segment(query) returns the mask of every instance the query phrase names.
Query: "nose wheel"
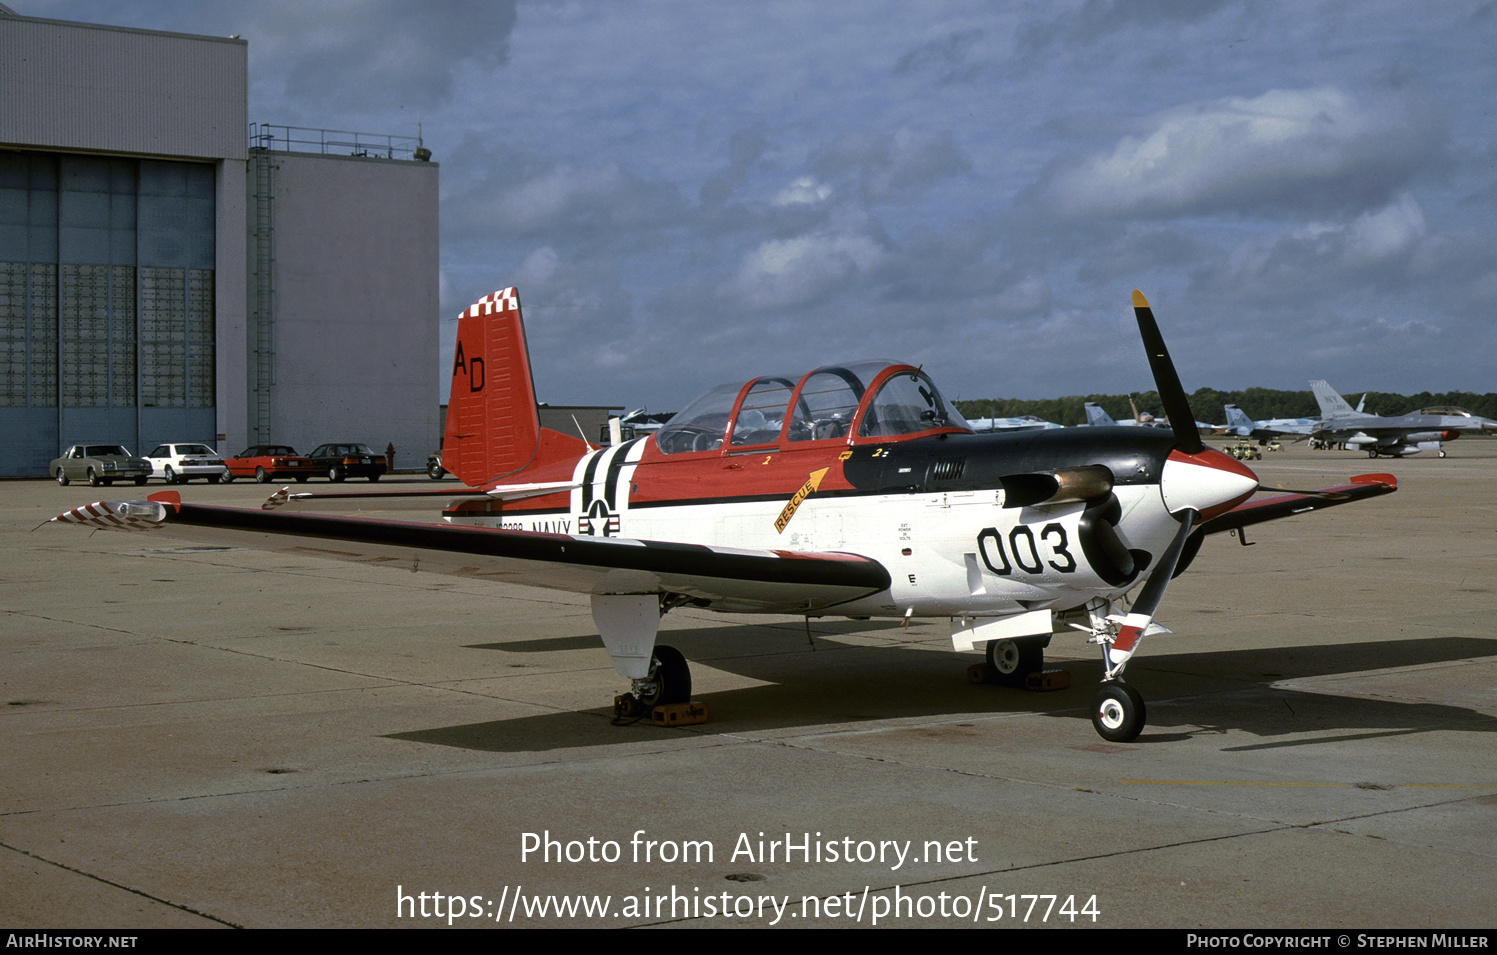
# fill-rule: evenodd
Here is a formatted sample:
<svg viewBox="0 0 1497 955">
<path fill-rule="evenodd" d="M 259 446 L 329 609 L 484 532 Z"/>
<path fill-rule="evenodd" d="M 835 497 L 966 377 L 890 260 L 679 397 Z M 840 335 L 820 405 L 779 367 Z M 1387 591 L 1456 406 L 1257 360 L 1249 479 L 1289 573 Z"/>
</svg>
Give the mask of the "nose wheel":
<svg viewBox="0 0 1497 955">
<path fill-rule="evenodd" d="M 1110 680 L 1100 684 L 1095 695 L 1091 713 L 1093 725 L 1099 735 L 1110 742 L 1131 742 L 1140 735 L 1146 720 L 1146 708 L 1142 696 L 1128 684 L 1118 680 Z"/>
</svg>

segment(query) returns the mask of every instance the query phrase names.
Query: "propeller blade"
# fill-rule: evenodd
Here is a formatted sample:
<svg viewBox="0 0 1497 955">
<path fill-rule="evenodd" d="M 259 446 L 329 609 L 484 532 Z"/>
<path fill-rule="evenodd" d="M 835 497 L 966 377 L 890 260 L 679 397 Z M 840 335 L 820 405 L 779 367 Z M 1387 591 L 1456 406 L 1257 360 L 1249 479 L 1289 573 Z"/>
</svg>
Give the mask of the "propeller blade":
<svg viewBox="0 0 1497 955">
<path fill-rule="evenodd" d="M 1174 515 L 1180 520 L 1180 528 L 1160 557 L 1132 606 L 1130 615 L 1141 614 L 1151 619 L 1163 596 L 1166 588 L 1174 573 L 1186 543 L 1199 515 L 1194 510 L 1186 509 Z"/>
<path fill-rule="evenodd" d="M 1154 624 L 1153 616 L 1178 565 L 1199 514 L 1192 508 L 1175 513 L 1181 526 L 1155 565 L 1129 612 L 1124 616 L 1108 618 L 1120 624 L 1117 636 L 1111 645 L 1105 648 L 1106 664 L 1106 679 L 1115 679 L 1137 648 L 1142 637 L 1150 632 L 1169 632 Z"/>
<path fill-rule="evenodd" d="M 1164 411 L 1176 438 L 1176 449 L 1187 454 L 1196 454 L 1204 448 L 1193 414 L 1148 302 L 1140 291 L 1133 290 L 1132 300 L 1138 325 Z"/>
</svg>

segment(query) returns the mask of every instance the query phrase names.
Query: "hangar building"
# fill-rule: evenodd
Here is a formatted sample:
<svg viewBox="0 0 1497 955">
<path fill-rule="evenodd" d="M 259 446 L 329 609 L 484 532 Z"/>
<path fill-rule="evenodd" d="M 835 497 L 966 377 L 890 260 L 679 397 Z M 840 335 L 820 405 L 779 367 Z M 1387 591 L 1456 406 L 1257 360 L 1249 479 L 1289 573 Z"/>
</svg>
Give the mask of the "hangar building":
<svg viewBox="0 0 1497 955">
<path fill-rule="evenodd" d="M 291 444 L 304 453 L 323 441 L 362 441 L 379 450 L 394 444 L 399 466 L 419 466 L 438 442 L 438 169 L 417 140 L 248 124 L 246 41 L 19 17 L 0 5 L 0 476 L 39 476 L 67 444 L 98 441 L 124 444 L 140 454 L 165 441 L 201 441 L 229 455 L 255 443 Z"/>
</svg>

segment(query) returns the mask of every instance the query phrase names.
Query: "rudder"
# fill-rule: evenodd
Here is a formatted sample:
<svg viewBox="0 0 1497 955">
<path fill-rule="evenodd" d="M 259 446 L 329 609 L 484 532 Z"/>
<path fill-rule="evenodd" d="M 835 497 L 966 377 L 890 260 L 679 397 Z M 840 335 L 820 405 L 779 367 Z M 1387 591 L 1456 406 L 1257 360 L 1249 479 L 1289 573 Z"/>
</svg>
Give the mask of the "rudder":
<svg viewBox="0 0 1497 955">
<path fill-rule="evenodd" d="M 1310 384 L 1312 392 L 1317 401 L 1322 419 L 1349 417 L 1357 414 L 1342 397 L 1324 380 L 1311 380 Z"/>
<path fill-rule="evenodd" d="M 460 314 L 442 453 L 443 467 L 468 485 L 477 487 L 548 464 L 578 457 L 589 449 L 584 441 L 540 427 L 517 289 L 510 287 L 484 297 Z"/>
</svg>

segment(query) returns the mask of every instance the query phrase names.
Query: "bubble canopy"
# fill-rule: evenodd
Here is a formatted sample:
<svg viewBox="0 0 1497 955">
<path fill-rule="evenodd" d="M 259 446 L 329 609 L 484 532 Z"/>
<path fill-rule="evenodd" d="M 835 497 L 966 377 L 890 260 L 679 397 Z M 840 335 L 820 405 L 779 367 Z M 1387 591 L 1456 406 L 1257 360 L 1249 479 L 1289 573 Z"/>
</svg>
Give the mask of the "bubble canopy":
<svg viewBox="0 0 1497 955">
<path fill-rule="evenodd" d="M 679 411 L 655 436 L 661 453 L 728 452 L 828 441 L 880 440 L 928 433 L 972 431 L 966 421 L 942 396 L 932 380 L 921 370 L 900 362 L 879 360 L 819 367 L 798 377 L 765 375 L 740 385 L 721 385 L 707 391 Z"/>
</svg>

